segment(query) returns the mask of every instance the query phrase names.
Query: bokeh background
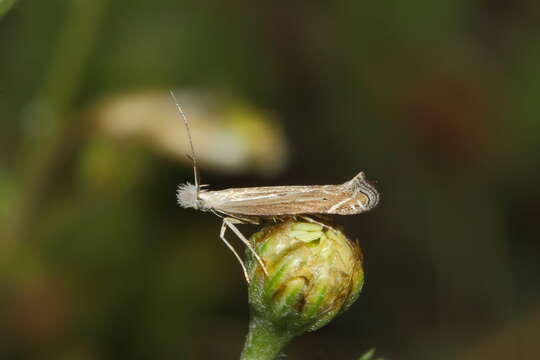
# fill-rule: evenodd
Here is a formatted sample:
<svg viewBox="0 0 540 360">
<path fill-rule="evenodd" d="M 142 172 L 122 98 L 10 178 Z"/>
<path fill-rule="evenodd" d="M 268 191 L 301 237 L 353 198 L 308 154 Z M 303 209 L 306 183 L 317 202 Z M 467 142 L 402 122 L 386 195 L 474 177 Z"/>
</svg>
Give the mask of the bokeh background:
<svg viewBox="0 0 540 360">
<path fill-rule="evenodd" d="M 10 0 L 0 0 L 0 42 L 0 358 L 82 360 L 129 359 L 236 359 L 240 353 L 248 323 L 246 288 L 239 265 L 218 238 L 219 220 L 213 215 L 182 209 L 175 204 L 175 186 L 192 178 L 184 129 L 166 92 L 173 88 L 191 120 L 204 183 L 218 187 L 341 183 L 363 169 L 383 193 L 381 205 L 371 213 L 336 219 L 364 248 L 367 282 L 361 297 L 350 310 L 323 329 L 295 340 L 287 350 L 289 359 L 354 359 L 373 346 L 387 359 L 540 359 L 540 241 L 540 4 L 531 0 L 286 1 L 102 0 L 20 0 L 9 10 Z M 244 225 L 246 235 L 258 228 Z"/>
</svg>

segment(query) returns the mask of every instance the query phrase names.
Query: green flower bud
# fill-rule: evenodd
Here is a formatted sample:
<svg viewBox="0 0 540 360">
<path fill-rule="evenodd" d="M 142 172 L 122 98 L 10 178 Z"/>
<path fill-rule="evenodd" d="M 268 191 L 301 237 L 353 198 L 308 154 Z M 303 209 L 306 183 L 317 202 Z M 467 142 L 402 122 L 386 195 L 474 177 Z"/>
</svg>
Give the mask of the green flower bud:
<svg viewBox="0 0 540 360">
<path fill-rule="evenodd" d="M 249 286 L 249 300 L 251 307 L 251 320 L 250 333 L 242 359 L 271 359 L 279 354 L 279 351 L 271 356 L 263 357 L 244 356 L 262 331 L 262 337 L 268 336 L 276 338 L 285 345 L 293 337 L 301 334 L 306 331 L 313 331 L 329 323 L 334 317 L 347 309 L 357 298 L 363 285 L 362 254 L 358 244 L 350 242 L 340 230 L 314 223 L 291 220 L 265 227 L 251 237 L 252 244 L 268 270 L 268 276 L 265 275 L 260 265 L 252 254 L 247 252 L 247 266 L 252 280 Z"/>
</svg>

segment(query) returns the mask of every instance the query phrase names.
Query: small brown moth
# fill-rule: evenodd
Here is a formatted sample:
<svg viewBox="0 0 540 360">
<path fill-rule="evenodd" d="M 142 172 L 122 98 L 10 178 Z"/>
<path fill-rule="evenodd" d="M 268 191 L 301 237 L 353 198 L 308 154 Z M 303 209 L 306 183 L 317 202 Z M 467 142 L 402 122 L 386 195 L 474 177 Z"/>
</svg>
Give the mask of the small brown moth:
<svg viewBox="0 0 540 360">
<path fill-rule="evenodd" d="M 195 185 L 188 183 L 179 185 L 177 192 L 177 199 L 180 206 L 213 213 L 224 219 L 219 236 L 239 260 L 248 283 L 249 276 L 241 258 L 225 238 L 225 233 L 228 226 L 246 245 L 259 262 L 266 274 L 266 267 L 249 242 L 234 224 L 245 223 L 259 224 L 264 219 L 278 220 L 293 216 L 297 216 L 311 222 L 319 223 L 308 215 L 336 214 L 341 215 L 355 215 L 372 209 L 378 204 L 380 195 L 373 185 L 366 180 L 362 171 L 352 179 L 342 184 L 334 185 L 282 186 L 235 188 L 214 191 L 201 188 L 206 185 L 200 185 L 196 159 L 189 124 L 186 117 L 172 90 L 171 95 L 178 110 L 185 124 L 189 140 L 193 165 Z"/>
</svg>

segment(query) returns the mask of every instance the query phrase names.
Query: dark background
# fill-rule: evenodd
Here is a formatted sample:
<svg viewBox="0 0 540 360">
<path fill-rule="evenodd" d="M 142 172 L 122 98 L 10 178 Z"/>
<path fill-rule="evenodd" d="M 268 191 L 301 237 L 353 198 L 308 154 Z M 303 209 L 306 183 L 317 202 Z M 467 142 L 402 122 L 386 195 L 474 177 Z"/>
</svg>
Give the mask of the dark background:
<svg viewBox="0 0 540 360">
<path fill-rule="evenodd" d="M 538 233 L 540 198 L 540 4 L 531 0 L 384 1 L 263 1 L 21 0 L 0 22 L 0 350 L 2 359 L 233 359 L 239 356 L 248 324 L 246 288 L 239 266 L 218 238 L 220 223 L 214 215 L 177 208 L 174 194 L 177 184 L 193 179 L 189 162 L 161 154 L 165 145 L 144 137 L 110 138 L 94 124 L 100 116 L 87 114 L 104 99 L 152 90 L 179 89 L 180 94 L 208 91 L 225 104 L 239 98 L 280 131 L 288 146 L 287 165 L 265 177 L 250 163 L 238 170 L 202 165 L 203 181 L 215 187 L 341 183 L 363 169 L 383 194 L 380 206 L 370 213 L 336 219 L 364 249 L 367 283 L 358 301 L 350 310 L 323 329 L 296 339 L 287 350 L 289 359 L 354 359 L 373 346 L 387 359 L 539 359 L 540 303 L 540 245 Z M 254 142 L 262 145 L 272 134 L 261 131 Z M 200 140 L 195 144 L 201 151 L 215 142 Z M 178 142 L 186 141 L 183 128 L 178 128 Z M 183 102 L 186 113 L 195 112 L 189 101 Z M 245 234 L 257 230 L 244 225 Z M 144 96 L 130 103 L 145 103 Z M 150 116 L 144 124 L 156 124 Z M 227 147 L 219 154 L 228 157 Z"/>
</svg>

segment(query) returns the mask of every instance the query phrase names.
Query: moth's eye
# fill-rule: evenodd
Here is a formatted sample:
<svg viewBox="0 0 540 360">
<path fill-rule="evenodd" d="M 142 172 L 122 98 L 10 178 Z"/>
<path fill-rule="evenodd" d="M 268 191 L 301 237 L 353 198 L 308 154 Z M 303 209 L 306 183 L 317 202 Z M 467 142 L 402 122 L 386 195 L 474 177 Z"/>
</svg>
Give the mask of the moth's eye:
<svg viewBox="0 0 540 360">
<path fill-rule="evenodd" d="M 327 198 L 323 198 L 323 201 L 327 201 L 328 199 Z"/>
</svg>

